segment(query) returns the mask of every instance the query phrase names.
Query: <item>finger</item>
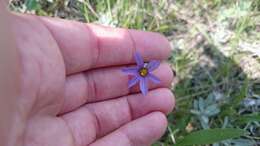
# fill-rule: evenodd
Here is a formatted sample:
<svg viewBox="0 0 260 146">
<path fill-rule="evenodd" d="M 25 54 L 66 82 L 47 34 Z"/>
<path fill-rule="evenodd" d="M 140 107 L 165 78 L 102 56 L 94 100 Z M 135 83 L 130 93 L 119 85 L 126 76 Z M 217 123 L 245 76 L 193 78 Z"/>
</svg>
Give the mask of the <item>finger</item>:
<svg viewBox="0 0 260 146">
<path fill-rule="evenodd" d="M 167 120 L 165 116 L 165 115 L 160 112 L 154 112 L 131 122 L 127 124 L 119 129 L 104 137 L 89 145 L 92 146 L 146 146 L 150 145 L 161 137 L 165 131 L 167 126 Z"/>
<path fill-rule="evenodd" d="M 131 78 L 127 75 L 122 72 L 122 67 L 114 67 L 116 68 L 111 68 L 95 70 L 87 72 L 69 76 L 67 79 L 65 87 L 65 98 L 64 102 L 63 107 L 59 113 L 64 113 L 72 110 L 86 103 L 91 102 L 99 101 L 111 98 L 119 97 L 124 95 L 128 95 L 130 93 L 135 93 L 140 91 L 138 84 L 132 88 L 128 89 L 128 82 Z M 162 63 L 157 70 L 154 71 L 154 73 L 161 81 L 158 85 L 151 82 L 149 82 L 149 88 L 151 89 L 161 87 L 169 87 L 173 78 L 173 75 L 170 66 L 166 63 Z"/>
<path fill-rule="evenodd" d="M 122 98 L 101 102 L 90 104 L 86 106 L 95 116 L 99 122 L 99 131 L 97 136 L 100 137 L 116 129 L 122 125 L 130 121 L 146 114 L 153 111 L 160 111 L 166 114 L 172 110 L 174 103 L 173 99 L 174 99 L 173 95 L 169 89 L 161 88 L 162 89 L 152 90 L 148 96 L 144 96 L 140 94 L 130 96 Z"/>
<path fill-rule="evenodd" d="M 63 116 L 65 120 L 69 126 L 78 144 L 82 144 L 85 145 L 90 144 L 86 142 L 93 142 L 94 139 L 101 137 L 117 129 L 123 125 L 131 121 L 147 114 L 154 111 L 159 111 L 165 114 L 169 113 L 173 109 L 174 103 L 174 99 L 173 95 L 169 89 L 157 89 L 150 92 L 147 96 L 143 96 L 142 94 L 132 95 L 121 98 L 90 104 L 83 107 L 77 110 L 64 115 Z M 86 136 L 88 139 L 85 141 Z M 93 130 L 89 130 L 92 128 Z"/>
<path fill-rule="evenodd" d="M 139 31 L 135 30 L 131 30 L 115 28 L 104 27 L 96 25 L 64 20 L 41 17 L 40 21 L 41 20 L 50 31 L 57 42 L 60 48 L 64 58 L 66 69 L 67 74 L 70 74 L 87 70 L 93 68 L 115 65 L 129 64 L 134 62 L 133 54 L 137 51 L 141 53 L 145 60 L 155 59 L 162 60 L 168 58 L 170 54 L 170 46 L 166 38 L 161 35 L 157 33 Z"/>
</svg>

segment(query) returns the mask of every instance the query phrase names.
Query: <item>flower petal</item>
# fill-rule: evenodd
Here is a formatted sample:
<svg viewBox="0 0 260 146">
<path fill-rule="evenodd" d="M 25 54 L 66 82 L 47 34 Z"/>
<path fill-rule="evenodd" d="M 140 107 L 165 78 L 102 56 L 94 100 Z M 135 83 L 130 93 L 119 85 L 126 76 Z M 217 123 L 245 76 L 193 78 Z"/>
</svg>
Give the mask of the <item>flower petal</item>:
<svg viewBox="0 0 260 146">
<path fill-rule="evenodd" d="M 137 64 L 139 67 L 143 67 L 144 66 L 144 62 L 142 56 L 138 53 L 136 52 L 134 56 L 135 58 L 135 60 Z"/>
<path fill-rule="evenodd" d="M 126 67 L 122 69 L 122 72 L 127 73 L 125 74 L 136 75 L 138 73 L 138 69 L 140 68 L 137 67 Z"/>
<path fill-rule="evenodd" d="M 146 78 L 140 78 L 140 89 L 143 95 L 146 95 L 148 93 L 148 89 L 147 80 Z"/>
<path fill-rule="evenodd" d="M 139 78 L 135 76 L 135 77 L 130 80 L 129 80 L 128 84 L 128 88 L 130 88 L 136 84 L 139 80 Z"/>
<path fill-rule="evenodd" d="M 149 62 L 147 68 L 148 66 L 149 71 L 152 71 L 159 67 L 160 63 L 161 62 L 157 60 L 153 60 Z"/>
<path fill-rule="evenodd" d="M 147 77 L 148 78 L 153 82 L 157 84 L 159 84 L 161 82 L 159 78 L 150 73 L 149 73 Z"/>
</svg>

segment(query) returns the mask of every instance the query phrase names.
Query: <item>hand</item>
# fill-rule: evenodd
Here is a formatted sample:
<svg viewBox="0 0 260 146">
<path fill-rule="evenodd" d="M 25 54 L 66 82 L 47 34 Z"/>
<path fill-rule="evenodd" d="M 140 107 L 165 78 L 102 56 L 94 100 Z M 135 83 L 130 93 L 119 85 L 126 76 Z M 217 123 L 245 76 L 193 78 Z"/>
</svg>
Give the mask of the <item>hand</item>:
<svg viewBox="0 0 260 146">
<path fill-rule="evenodd" d="M 150 86 L 150 90 L 147 96 L 142 95 L 136 86 L 134 89 L 128 90 L 127 83 L 130 78 L 121 72 L 121 68 L 134 63 L 133 55 L 135 51 L 140 52 L 147 62 L 152 59 L 164 60 L 168 58 L 170 54 L 170 47 L 168 41 L 162 36 L 155 33 L 132 30 L 111 28 L 90 24 L 85 24 L 77 22 L 49 18 L 39 17 L 31 15 L 13 15 L 11 20 L 14 34 L 20 58 L 21 78 L 22 80 L 20 97 L 16 98 L 18 102 L 17 109 L 15 129 L 13 133 L 13 139 L 16 139 L 16 145 L 33 146 L 141 146 L 147 146 L 162 136 L 167 126 L 167 120 L 165 114 L 171 111 L 174 105 L 174 97 L 169 89 L 173 76 L 170 66 L 166 63 L 162 63 L 155 73 L 161 80 L 160 84 Z"/>
</svg>

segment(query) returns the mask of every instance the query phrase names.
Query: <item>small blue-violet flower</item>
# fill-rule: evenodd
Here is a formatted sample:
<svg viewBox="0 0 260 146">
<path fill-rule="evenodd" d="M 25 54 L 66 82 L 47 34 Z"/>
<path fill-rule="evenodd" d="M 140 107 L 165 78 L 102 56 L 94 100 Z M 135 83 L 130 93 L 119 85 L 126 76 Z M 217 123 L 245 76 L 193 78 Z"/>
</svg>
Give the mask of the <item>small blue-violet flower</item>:
<svg viewBox="0 0 260 146">
<path fill-rule="evenodd" d="M 137 66 L 131 67 L 127 67 L 122 70 L 123 72 L 129 75 L 132 75 L 133 77 L 128 83 L 128 87 L 130 88 L 139 82 L 140 89 L 143 95 L 146 95 L 148 92 L 148 80 L 150 80 L 155 83 L 157 84 L 160 83 L 160 79 L 155 76 L 150 72 L 154 71 L 157 67 L 158 68 L 160 64 L 160 62 L 156 60 L 152 60 L 148 63 L 145 63 L 143 60 L 143 59 L 139 53 L 135 53 L 134 57 L 137 64 Z"/>
</svg>

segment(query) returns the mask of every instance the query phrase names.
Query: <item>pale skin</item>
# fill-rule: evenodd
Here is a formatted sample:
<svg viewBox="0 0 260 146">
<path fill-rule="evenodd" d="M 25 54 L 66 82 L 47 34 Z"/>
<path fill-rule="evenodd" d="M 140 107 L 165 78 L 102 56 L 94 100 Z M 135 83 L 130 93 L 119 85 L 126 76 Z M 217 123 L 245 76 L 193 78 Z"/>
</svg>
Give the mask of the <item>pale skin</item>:
<svg viewBox="0 0 260 146">
<path fill-rule="evenodd" d="M 167 126 L 166 114 L 174 108 L 174 97 L 169 88 L 173 78 L 173 74 L 169 65 L 165 62 L 153 73 L 162 80 L 160 84 L 149 84 L 149 95 L 143 96 L 138 88 L 128 89 L 127 84 L 130 77 L 122 73 L 121 68 L 135 63 L 133 55 L 136 50 L 148 61 L 152 59 L 164 60 L 168 58 L 171 50 L 169 43 L 165 37 L 156 33 L 107 27 L 65 20 L 30 15 L 14 14 L 3 12 L 0 17 L 1 33 L 0 72 L 0 110 L 1 117 L 0 128 L 0 145 L 33 146 L 149 146 L 163 135 Z"/>
</svg>

